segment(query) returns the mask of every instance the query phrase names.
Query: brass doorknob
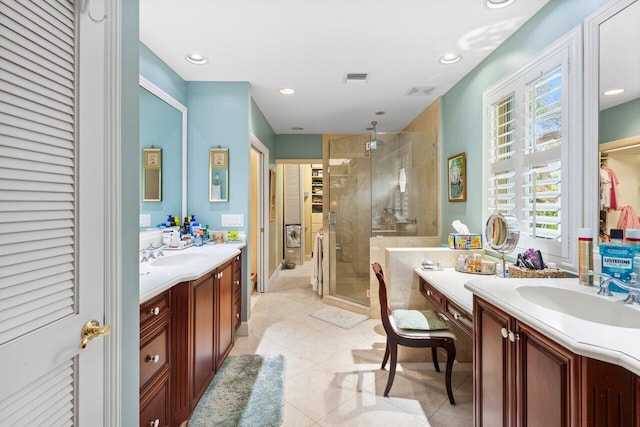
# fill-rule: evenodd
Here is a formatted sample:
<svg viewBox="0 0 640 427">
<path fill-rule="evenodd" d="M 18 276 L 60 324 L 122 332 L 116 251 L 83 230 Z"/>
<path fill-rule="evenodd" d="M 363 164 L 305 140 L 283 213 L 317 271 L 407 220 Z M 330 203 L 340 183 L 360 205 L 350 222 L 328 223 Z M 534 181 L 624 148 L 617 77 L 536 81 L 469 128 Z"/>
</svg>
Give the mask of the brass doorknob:
<svg viewBox="0 0 640 427">
<path fill-rule="evenodd" d="M 111 329 L 109 325 L 106 325 L 102 327 L 100 326 L 100 322 L 96 320 L 89 320 L 83 327 L 81 333 L 81 339 L 80 348 L 85 349 L 90 341 L 94 338 L 101 336 L 105 336 L 109 334 Z"/>
</svg>

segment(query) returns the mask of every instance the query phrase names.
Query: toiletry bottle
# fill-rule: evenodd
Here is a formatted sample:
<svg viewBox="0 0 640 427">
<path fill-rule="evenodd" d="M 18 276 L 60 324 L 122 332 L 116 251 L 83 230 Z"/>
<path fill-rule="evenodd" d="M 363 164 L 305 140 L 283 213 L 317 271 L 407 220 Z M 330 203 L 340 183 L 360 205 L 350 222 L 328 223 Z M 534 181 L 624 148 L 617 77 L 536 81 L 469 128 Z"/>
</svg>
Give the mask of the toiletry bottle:
<svg viewBox="0 0 640 427">
<path fill-rule="evenodd" d="M 182 233 L 183 235 L 187 235 L 190 234 L 190 228 L 189 217 L 185 217 L 182 228 Z"/>
<path fill-rule="evenodd" d="M 197 230 L 194 237 L 194 245 L 197 247 L 203 246 L 203 238 L 202 236 L 203 234 L 201 230 Z"/>
<path fill-rule="evenodd" d="M 580 285 L 590 286 L 593 285 L 593 276 L 588 273 L 593 270 L 593 230 L 588 228 L 578 228 L 578 281 Z"/>
</svg>

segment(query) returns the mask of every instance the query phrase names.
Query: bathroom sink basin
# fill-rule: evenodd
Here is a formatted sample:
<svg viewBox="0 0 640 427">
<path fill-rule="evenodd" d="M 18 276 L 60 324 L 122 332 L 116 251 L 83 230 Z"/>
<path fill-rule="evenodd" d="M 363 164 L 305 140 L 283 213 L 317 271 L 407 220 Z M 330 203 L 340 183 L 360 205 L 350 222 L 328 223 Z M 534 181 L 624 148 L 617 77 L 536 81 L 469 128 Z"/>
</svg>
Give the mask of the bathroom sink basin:
<svg viewBox="0 0 640 427">
<path fill-rule="evenodd" d="M 150 263 L 151 266 L 162 267 L 174 267 L 201 261 L 205 260 L 210 257 L 204 254 L 179 254 L 177 255 L 167 256 L 159 258 L 155 260 Z"/>
<path fill-rule="evenodd" d="M 544 286 L 520 286 L 515 290 L 525 299 L 537 305 L 581 319 L 597 323 L 618 327 L 640 329 L 640 311 L 626 306 L 621 301 L 613 301 L 600 296 L 587 294 L 567 289 Z"/>
</svg>

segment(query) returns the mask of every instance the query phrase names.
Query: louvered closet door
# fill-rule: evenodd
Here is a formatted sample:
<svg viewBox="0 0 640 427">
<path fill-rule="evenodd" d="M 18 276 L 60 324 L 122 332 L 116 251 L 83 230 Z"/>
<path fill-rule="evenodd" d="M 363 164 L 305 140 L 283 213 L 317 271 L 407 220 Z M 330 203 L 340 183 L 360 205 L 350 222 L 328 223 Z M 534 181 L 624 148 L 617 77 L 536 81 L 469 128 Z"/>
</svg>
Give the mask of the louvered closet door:
<svg viewBox="0 0 640 427">
<path fill-rule="evenodd" d="M 73 1 L 55 0 L 0 0 L 0 426 L 71 425 L 102 425 L 104 338 L 95 338 L 84 351 L 79 348 L 81 327 L 92 318 L 103 323 L 104 311 L 103 209 L 104 205 L 103 129 L 105 24 L 91 22 L 86 15 L 80 16 Z M 100 2 L 92 2 L 93 14 L 98 16 Z"/>
</svg>

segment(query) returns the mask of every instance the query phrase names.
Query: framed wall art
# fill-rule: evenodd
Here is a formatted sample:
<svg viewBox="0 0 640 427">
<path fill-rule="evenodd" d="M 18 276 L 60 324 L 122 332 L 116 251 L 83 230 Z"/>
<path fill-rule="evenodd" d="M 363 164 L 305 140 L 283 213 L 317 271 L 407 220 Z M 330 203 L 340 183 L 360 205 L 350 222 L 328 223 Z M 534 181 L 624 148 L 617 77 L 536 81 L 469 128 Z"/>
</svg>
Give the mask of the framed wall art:
<svg viewBox="0 0 640 427">
<path fill-rule="evenodd" d="M 463 152 L 449 157 L 447 162 L 448 182 L 448 202 L 461 202 L 466 201 L 466 164 L 465 153 Z"/>
</svg>

